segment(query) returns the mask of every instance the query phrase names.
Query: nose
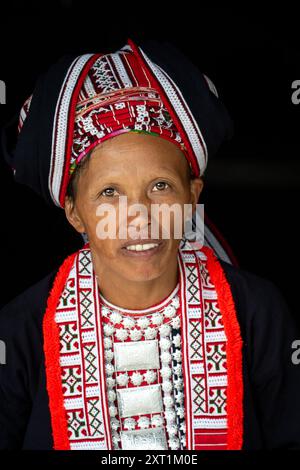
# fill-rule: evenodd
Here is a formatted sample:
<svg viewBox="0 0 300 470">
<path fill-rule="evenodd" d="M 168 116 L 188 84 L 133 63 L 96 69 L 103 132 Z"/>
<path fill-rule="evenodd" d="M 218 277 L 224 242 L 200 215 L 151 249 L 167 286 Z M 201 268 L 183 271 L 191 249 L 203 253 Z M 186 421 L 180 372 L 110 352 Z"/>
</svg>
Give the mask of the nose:
<svg viewBox="0 0 300 470">
<path fill-rule="evenodd" d="M 137 197 L 129 198 L 127 203 L 128 209 L 127 221 L 128 233 L 129 238 L 142 238 L 144 239 L 151 238 L 151 200 L 145 194 L 141 194 Z"/>
<path fill-rule="evenodd" d="M 163 238 L 162 234 L 161 219 L 152 210 L 152 205 L 154 203 L 150 195 L 146 192 L 144 188 L 132 188 L 131 193 L 127 193 L 126 197 L 121 205 L 118 217 L 119 235 L 121 239 L 158 239 Z"/>
<path fill-rule="evenodd" d="M 129 224 L 128 227 L 128 234 L 129 238 L 136 239 L 147 239 L 151 238 L 151 223 L 146 221 L 146 223 L 143 223 L 142 219 L 136 218 L 133 223 Z"/>
</svg>

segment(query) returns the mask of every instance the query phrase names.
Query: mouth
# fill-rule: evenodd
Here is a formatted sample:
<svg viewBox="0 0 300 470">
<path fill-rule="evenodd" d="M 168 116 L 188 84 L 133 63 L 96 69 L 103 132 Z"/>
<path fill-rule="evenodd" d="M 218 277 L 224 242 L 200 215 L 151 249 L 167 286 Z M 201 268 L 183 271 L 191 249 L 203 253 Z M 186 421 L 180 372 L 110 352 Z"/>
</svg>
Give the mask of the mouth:
<svg viewBox="0 0 300 470">
<path fill-rule="evenodd" d="M 121 249 L 122 254 L 129 257 L 136 258 L 144 258 L 142 259 L 148 258 L 161 252 L 166 244 L 166 240 L 141 240 L 139 241 L 131 241 L 124 244 Z"/>
</svg>

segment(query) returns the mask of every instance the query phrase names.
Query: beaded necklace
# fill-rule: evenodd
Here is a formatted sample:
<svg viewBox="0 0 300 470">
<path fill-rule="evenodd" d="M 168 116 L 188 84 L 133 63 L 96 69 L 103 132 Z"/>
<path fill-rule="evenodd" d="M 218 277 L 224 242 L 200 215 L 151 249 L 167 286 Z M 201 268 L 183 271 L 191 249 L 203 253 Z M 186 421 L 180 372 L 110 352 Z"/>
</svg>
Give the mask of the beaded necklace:
<svg viewBox="0 0 300 470">
<path fill-rule="evenodd" d="M 119 307 L 108 301 L 99 293 L 103 323 L 106 370 L 106 379 L 108 402 L 113 445 L 115 449 L 127 449 L 138 448 L 143 442 L 143 448 L 170 449 L 175 450 L 184 448 L 185 442 L 185 428 L 183 402 L 183 384 L 181 362 L 181 355 L 180 316 L 178 312 L 180 305 L 178 293 L 179 287 L 179 282 L 169 296 L 154 306 L 141 310 L 132 310 Z M 152 403 L 145 407 L 146 398 L 152 399 Z"/>
</svg>

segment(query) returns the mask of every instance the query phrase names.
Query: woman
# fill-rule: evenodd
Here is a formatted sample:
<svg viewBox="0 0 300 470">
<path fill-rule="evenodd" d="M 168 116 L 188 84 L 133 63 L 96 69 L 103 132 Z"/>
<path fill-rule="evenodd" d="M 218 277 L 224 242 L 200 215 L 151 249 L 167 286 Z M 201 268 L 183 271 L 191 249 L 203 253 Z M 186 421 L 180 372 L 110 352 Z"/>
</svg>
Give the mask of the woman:
<svg viewBox="0 0 300 470">
<path fill-rule="evenodd" d="M 211 81 L 203 75 L 174 47 L 149 41 L 139 48 L 131 39 L 116 53 L 65 57 L 42 77 L 21 111 L 18 142 L 15 151 L 7 157 L 17 181 L 25 183 L 42 195 L 48 202 L 63 208 L 71 225 L 87 238 L 83 248 L 70 255 L 59 268 L 8 304 L 1 311 L 1 337 L 7 346 L 7 364 L 0 369 L 0 447 L 5 448 L 40 449 L 168 449 L 177 450 L 291 448 L 300 446 L 299 406 L 297 400 L 300 383 L 299 369 L 291 362 L 291 344 L 297 337 L 297 332 L 281 295 L 272 283 L 218 260 L 212 249 L 175 235 L 175 226 L 186 205 L 195 213 L 202 188 L 207 159 L 232 132 L 231 121 Z M 178 208 L 168 219 L 170 231 L 167 235 L 166 216 L 152 212 L 153 207 Z M 183 232 L 187 219 L 185 215 L 179 221 Z M 135 203 L 142 209 L 136 218 Z M 124 217 L 122 197 L 127 204 Z"/>
</svg>

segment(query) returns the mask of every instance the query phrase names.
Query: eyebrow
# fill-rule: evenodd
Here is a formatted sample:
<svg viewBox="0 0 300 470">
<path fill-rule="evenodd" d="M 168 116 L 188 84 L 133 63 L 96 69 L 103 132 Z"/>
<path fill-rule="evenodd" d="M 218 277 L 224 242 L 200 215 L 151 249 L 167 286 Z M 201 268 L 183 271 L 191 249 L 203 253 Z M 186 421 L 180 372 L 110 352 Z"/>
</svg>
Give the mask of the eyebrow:
<svg viewBox="0 0 300 470">
<path fill-rule="evenodd" d="M 119 176 L 123 178 L 123 173 L 121 172 L 112 170 L 108 175 L 98 175 L 97 178 L 102 179 L 112 178 L 117 177 Z M 159 173 L 161 171 L 165 171 L 171 173 L 175 176 L 180 176 L 175 170 L 169 167 L 165 167 L 163 166 L 159 168 L 158 168 L 156 172 L 157 173 Z M 159 177 L 158 175 L 157 177 Z"/>
<path fill-rule="evenodd" d="M 167 167 L 165 167 L 163 166 L 158 169 L 160 170 L 164 170 L 168 172 L 170 172 L 175 174 L 175 173 L 177 174 L 175 170 L 173 168 Z"/>
</svg>

